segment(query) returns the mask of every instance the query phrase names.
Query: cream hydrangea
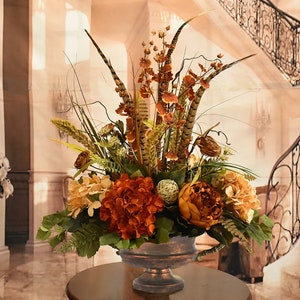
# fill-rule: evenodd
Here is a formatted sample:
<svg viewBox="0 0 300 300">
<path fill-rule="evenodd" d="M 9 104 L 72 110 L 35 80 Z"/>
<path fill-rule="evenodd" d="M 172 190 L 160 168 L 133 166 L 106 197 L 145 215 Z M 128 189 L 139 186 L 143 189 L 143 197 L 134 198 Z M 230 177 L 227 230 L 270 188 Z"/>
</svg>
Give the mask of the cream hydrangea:
<svg viewBox="0 0 300 300">
<path fill-rule="evenodd" d="M 260 202 L 257 197 L 255 188 L 252 187 L 249 181 L 242 175 L 238 173 L 231 171 L 227 171 L 223 177 L 219 177 L 214 181 L 214 185 L 220 187 L 224 190 L 226 195 L 225 204 L 227 208 L 237 215 L 242 219 L 248 223 L 251 223 L 254 215 L 254 210 L 259 209 L 260 207 Z"/>
<path fill-rule="evenodd" d="M 69 194 L 67 206 L 70 213 L 68 214 L 74 218 L 77 218 L 78 214 L 86 208 L 88 208 L 88 215 L 92 217 L 94 214 L 94 209 L 100 208 L 102 199 L 103 199 L 106 191 L 111 187 L 112 183 L 108 175 L 101 178 L 93 173 L 92 177 L 84 176 L 80 182 L 76 180 L 71 180 L 69 184 Z"/>
</svg>

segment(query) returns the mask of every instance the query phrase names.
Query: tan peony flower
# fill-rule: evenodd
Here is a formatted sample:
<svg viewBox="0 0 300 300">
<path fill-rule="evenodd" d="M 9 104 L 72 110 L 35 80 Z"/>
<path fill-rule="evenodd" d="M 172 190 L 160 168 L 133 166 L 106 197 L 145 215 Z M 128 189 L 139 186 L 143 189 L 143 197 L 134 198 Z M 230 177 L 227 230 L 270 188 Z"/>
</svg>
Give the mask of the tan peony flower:
<svg viewBox="0 0 300 300">
<path fill-rule="evenodd" d="M 225 192 L 227 198 L 225 202 L 227 208 L 234 213 L 243 220 L 249 223 L 252 221 L 254 213 L 254 209 L 260 209 L 260 202 L 256 195 L 256 190 L 251 185 L 249 181 L 243 175 L 236 173 L 232 171 L 227 171 L 222 178 L 218 178 L 215 184 L 222 188 Z"/>
<path fill-rule="evenodd" d="M 180 191 L 178 196 L 179 204 L 179 209 L 182 216 L 186 221 L 199 227 L 208 230 L 210 229 L 210 227 L 218 223 L 218 221 L 222 215 L 223 210 L 223 204 L 220 193 L 212 186 L 210 184 L 203 182 L 198 182 L 192 185 L 188 183 L 185 184 Z"/>
</svg>

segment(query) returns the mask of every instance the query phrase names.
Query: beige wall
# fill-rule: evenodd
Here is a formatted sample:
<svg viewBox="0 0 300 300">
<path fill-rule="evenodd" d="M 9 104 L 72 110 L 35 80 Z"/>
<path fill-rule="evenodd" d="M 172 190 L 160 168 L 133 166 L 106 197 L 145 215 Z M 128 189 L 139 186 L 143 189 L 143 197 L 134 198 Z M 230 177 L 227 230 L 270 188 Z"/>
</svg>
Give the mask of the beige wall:
<svg viewBox="0 0 300 300">
<path fill-rule="evenodd" d="M 84 26 L 89 24 L 91 6 L 89 1 L 74 2 L 57 0 L 44 2 L 33 0 L 32 5 L 31 54 L 31 62 L 30 66 L 31 72 L 31 91 L 30 95 L 32 144 L 31 161 L 30 196 L 30 219 L 28 249 L 35 249 L 39 244 L 34 240 L 38 228 L 41 224 L 42 216 L 63 208 L 62 187 L 63 178 L 73 164 L 77 154 L 70 151 L 63 145 L 53 141 L 53 139 L 67 141 L 64 137 L 60 136 L 58 131 L 49 121 L 54 117 L 68 118 L 73 116 L 64 112 L 69 105 L 64 93 L 68 90 L 75 93 L 79 93 L 79 87 L 73 87 L 74 78 L 68 58 L 77 69 L 83 72 L 82 86 L 86 87 L 88 83 L 88 75 L 87 68 L 89 56 L 88 47 L 81 47 Z"/>
</svg>

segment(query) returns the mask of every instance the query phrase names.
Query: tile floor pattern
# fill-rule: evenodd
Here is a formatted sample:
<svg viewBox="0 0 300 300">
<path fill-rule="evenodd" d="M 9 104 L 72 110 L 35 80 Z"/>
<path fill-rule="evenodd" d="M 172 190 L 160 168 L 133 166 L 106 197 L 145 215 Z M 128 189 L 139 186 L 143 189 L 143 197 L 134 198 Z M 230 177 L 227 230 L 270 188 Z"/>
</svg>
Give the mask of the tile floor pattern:
<svg viewBox="0 0 300 300">
<path fill-rule="evenodd" d="M 10 247 L 10 265 L 9 270 L 0 272 L 0 300 L 67 300 L 65 293 L 65 288 L 68 281 L 77 273 L 87 268 L 97 265 L 110 262 L 119 261 L 119 257 L 109 251 L 92 259 L 80 258 L 74 253 L 61 254 L 53 253 L 48 253 L 29 254 L 24 251 L 25 247 L 20 245 L 15 247 Z M 201 262 L 208 267 L 214 267 L 210 260 Z M 250 292 L 255 290 L 249 284 Z"/>
<path fill-rule="evenodd" d="M 78 258 L 76 254 L 72 253 L 63 254 L 51 253 L 44 253 L 34 254 L 25 253 L 24 246 L 18 246 L 16 247 L 10 248 L 10 266 L 8 271 L 0 273 L 0 300 L 63 300 L 68 299 L 65 294 L 65 287 L 68 281 L 77 273 L 87 268 L 92 267 L 95 263 L 95 259 Z"/>
<path fill-rule="evenodd" d="M 27 254 L 19 248 L 11 250 L 10 261 L 10 267 L 8 271 L 1 275 L 0 282 L 0 300 L 22 300 L 24 299 L 41 300 L 45 299 L 58 300 L 66 299 L 64 288 L 67 282 L 76 272 L 74 261 L 69 254 L 67 255 L 55 255 L 57 254 L 37 255 Z"/>
</svg>

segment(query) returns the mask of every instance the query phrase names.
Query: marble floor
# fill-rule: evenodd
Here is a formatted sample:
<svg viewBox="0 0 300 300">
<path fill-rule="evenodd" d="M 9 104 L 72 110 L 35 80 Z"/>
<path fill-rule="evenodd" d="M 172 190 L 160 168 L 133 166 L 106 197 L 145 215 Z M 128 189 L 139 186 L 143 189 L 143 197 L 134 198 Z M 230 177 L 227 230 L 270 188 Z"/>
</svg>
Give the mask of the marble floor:
<svg viewBox="0 0 300 300">
<path fill-rule="evenodd" d="M 67 282 L 77 273 L 87 268 L 106 263 L 120 261 L 120 257 L 115 254 L 111 248 L 103 248 L 101 255 L 96 255 L 93 259 L 79 258 L 75 253 L 70 253 L 64 254 L 47 252 L 31 254 L 26 252 L 24 245 L 10 246 L 10 261 L 8 269 L 0 272 L 0 300 L 66 300 L 65 289 Z M 206 259 L 202 264 L 215 269 L 214 260 Z M 251 293 L 255 293 L 255 285 L 248 284 Z M 260 286 L 260 292 L 264 288 Z M 259 299 L 254 296 L 253 299 Z"/>
<path fill-rule="evenodd" d="M 65 292 L 65 287 L 68 281 L 76 274 L 84 269 L 108 262 L 118 261 L 119 257 L 113 254 L 104 255 L 104 259 L 97 260 L 97 257 L 91 259 L 83 258 L 79 258 L 76 254 L 72 253 L 63 254 L 50 252 L 30 254 L 25 252 L 24 244 L 10 247 L 10 260 L 9 269 L 0 273 L 0 300 L 63 300 L 67 299 Z"/>
</svg>

